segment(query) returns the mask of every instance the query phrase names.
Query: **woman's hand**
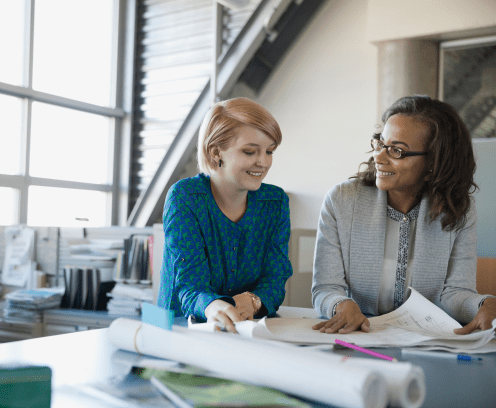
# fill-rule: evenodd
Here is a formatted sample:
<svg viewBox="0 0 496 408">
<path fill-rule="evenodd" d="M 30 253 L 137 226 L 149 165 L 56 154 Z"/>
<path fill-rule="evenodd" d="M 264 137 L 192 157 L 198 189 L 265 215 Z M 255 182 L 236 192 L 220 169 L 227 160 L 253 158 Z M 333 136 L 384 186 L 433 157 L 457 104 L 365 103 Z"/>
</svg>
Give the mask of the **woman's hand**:
<svg viewBox="0 0 496 408">
<path fill-rule="evenodd" d="M 474 318 L 471 322 L 462 328 L 458 329 L 454 329 L 454 333 L 457 334 L 463 335 L 471 333 L 476 329 L 485 330 L 492 328 L 492 322 L 496 317 L 496 299 L 492 298 L 488 298 L 484 300 L 483 304 Z"/>
<path fill-rule="evenodd" d="M 253 320 L 254 312 L 252 297 L 246 293 L 244 293 L 233 296 L 233 298 L 236 304 L 235 308 L 242 318 L 244 320 Z"/>
<path fill-rule="evenodd" d="M 246 318 L 241 317 L 241 316 L 234 306 L 220 299 L 216 299 L 207 306 L 205 310 L 205 315 L 207 318 L 207 322 L 218 322 L 222 323 L 227 331 L 230 332 L 237 333 L 237 332 L 233 323 L 246 320 Z"/>
<path fill-rule="evenodd" d="M 312 328 L 321 332 L 331 334 L 333 333 L 346 334 L 356 330 L 361 330 L 365 332 L 370 332 L 370 325 L 369 321 L 361 312 L 357 304 L 351 300 L 346 300 L 337 305 L 335 316 L 327 321 L 314 325 Z"/>
</svg>

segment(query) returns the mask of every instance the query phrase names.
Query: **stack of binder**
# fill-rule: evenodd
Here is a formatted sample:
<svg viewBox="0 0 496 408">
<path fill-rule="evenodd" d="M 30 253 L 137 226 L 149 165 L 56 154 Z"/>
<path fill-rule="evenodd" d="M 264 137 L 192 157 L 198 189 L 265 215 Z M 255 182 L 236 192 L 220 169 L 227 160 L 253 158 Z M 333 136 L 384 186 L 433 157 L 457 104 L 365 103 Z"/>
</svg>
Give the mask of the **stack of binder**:
<svg viewBox="0 0 496 408">
<path fill-rule="evenodd" d="M 132 234 L 126 239 L 87 239 L 73 240 L 69 241 L 70 260 L 64 269 L 64 276 L 66 290 L 61 304 L 62 308 L 93 310 L 108 310 L 109 297 L 107 295 L 114 287 L 117 282 L 128 284 L 128 286 L 151 287 L 152 276 L 153 237 L 147 234 Z M 121 309 L 125 311 L 128 307 L 114 298 L 113 311 Z"/>
<path fill-rule="evenodd" d="M 149 235 L 133 234 L 129 238 L 124 240 L 124 248 L 117 256 L 114 271 L 114 280 L 117 282 L 123 282 L 132 284 L 136 283 L 145 284 L 151 284 L 152 279 L 153 237 Z"/>
<path fill-rule="evenodd" d="M 115 281 L 103 281 L 101 272 L 98 268 L 90 267 L 66 267 L 64 270 L 65 292 L 61 304 L 62 308 L 93 310 L 106 310 L 108 299 L 106 295 L 115 285 Z"/>
</svg>

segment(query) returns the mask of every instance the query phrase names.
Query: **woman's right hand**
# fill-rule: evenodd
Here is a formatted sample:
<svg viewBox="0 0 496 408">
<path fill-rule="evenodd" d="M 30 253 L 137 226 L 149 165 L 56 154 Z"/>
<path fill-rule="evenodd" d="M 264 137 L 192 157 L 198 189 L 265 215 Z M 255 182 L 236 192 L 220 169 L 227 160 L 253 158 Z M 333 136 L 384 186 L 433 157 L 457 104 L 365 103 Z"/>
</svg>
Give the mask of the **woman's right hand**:
<svg viewBox="0 0 496 408">
<path fill-rule="evenodd" d="M 230 332 L 237 333 L 233 322 L 239 322 L 244 320 L 238 312 L 235 307 L 228 303 L 220 299 L 216 299 L 207 306 L 205 310 L 205 315 L 207 318 L 207 322 L 218 322 L 222 323 L 227 331 Z"/>
<path fill-rule="evenodd" d="M 351 300 L 346 300 L 337 305 L 335 315 L 327 321 L 316 324 L 312 328 L 321 332 L 330 334 L 334 333 L 345 334 L 358 330 L 366 332 L 370 332 L 370 325 L 369 321 L 361 312 L 357 304 Z"/>
</svg>

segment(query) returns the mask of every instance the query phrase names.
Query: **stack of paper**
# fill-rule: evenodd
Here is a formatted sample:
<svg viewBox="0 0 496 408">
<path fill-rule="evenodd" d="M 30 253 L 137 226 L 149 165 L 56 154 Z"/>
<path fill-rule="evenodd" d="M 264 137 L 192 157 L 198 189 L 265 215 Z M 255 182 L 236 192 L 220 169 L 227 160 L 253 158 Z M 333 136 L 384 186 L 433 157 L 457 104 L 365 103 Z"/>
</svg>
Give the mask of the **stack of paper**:
<svg viewBox="0 0 496 408">
<path fill-rule="evenodd" d="M 20 320 L 32 322 L 42 322 L 42 311 L 51 308 L 55 308 L 59 306 L 64 292 L 63 288 L 52 288 L 44 289 L 26 290 L 19 290 L 9 293 L 5 296 L 6 302 L 4 312 L 4 319 L 9 320 Z"/>
<path fill-rule="evenodd" d="M 5 228 L 5 241 L 6 247 L 2 273 L 1 278 L 2 284 L 22 287 L 31 281 L 34 272 L 36 268 L 36 262 L 34 262 L 34 242 L 35 234 L 34 230 L 24 226 L 13 226 Z"/>
<path fill-rule="evenodd" d="M 69 250 L 71 255 L 71 259 L 75 260 L 92 261 L 111 261 L 116 260 L 117 256 L 124 246 L 124 239 L 80 239 L 78 240 L 68 240 Z"/>
<path fill-rule="evenodd" d="M 117 283 L 108 295 L 111 298 L 107 305 L 107 309 L 110 314 L 120 315 L 139 316 L 141 313 L 142 303 L 144 302 L 153 303 L 153 291 L 151 285 L 146 285 Z"/>
</svg>

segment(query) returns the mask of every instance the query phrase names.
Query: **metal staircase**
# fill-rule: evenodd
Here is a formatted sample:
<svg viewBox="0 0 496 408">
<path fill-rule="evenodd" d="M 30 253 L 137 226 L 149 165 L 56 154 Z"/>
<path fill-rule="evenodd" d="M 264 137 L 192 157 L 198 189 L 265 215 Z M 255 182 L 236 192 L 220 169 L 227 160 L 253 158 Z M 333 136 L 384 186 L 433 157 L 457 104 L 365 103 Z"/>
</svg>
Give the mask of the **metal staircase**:
<svg viewBox="0 0 496 408">
<path fill-rule="evenodd" d="M 226 99 L 246 69 L 255 63 L 261 49 L 270 49 L 270 44 L 286 42 L 286 47 L 304 25 L 301 21 L 296 30 L 285 30 L 292 35 L 286 37 L 286 41 L 275 28 L 282 30 L 291 25 L 291 20 L 303 15 L 308 19 L 324 0 L 251 0 L 251 4 L 255 3 L 256 7 L 251 10 L 249 16 L 244 16 L 246 22 L 239 31 L 224 28 L 235 21 L 234 14 L 223 13 L 221 18 L 218 9 L 213 11 L 211 22 L 218 21 L 211 25 L 213 32 L 217 33 L 215 37 L 210 35 L 210 43 L 215 44 L 208 50 L 211 54 L 211 71 L 207 67 L 209 63 L 205 49 L 198 47 L 184 50 L 193 58 L 198 58 L 200 77 L 211 74 L 202 89 L 197 91 L 198 96 L 179 126 L 176 134 L 172 137 L 173 127 L 180 124 L 172 123 L 160 116 L 161 110 L 174 109 L 186 109 L 187 104 L 178 100 L 178 106 L 164 106 L 158 98 L 155 104 L 144 104 L 145 111 L 139 124 L 141 128 L 134 132 L 140 136 L 158 136 L 168 134 L 168 140 L 164 142 L 166 151 L 155 171 L 145 183 L 141 182 L 140 192 L 128 219 L 128 225 L 139 227 L 153 224 L 154 220 L 160 220 L 165 197 L 170 186 L 179 180 L 182 171 L 195 151 L 198 131 L 204 116 L 215 99 Z M 145 84 L 153 75 L 149 72 L 141 81 Z M 154 62 L 159 65 L 168 57 L 162 56 Z M 147 160 L 146 154 L 138 157 L 142 162 Z M 191 82 L 183 81 L 183 86 L 193 86 Z M 161 3 L 159 0 L 149 0 L 149 4 Z M 205 1 L 194 1 L 199 8 Z M 187 48 L 189 42 L 185 39 L 182 44 Z M 140 147 L 143 152 L 147 148 L 141 144 Z M 282 54 L 280 46 L 278 52 L 280 58 Z M 243 19 L 238 12 L 236 18 Z M 197 24 L 205 24 L 200 19 Z M 195 84 L 201 84 L 201 78 Z M 170 82 L 169 86 L 177 86 Z M 270 69 L 275 65 L 275 59 Z M 177 43 L 171 46 L 178 47 Z M 299 13 L 300 9 L 306 11 Z M 247 80 L 248 85 L 252 84 Z"/>
</svg>

